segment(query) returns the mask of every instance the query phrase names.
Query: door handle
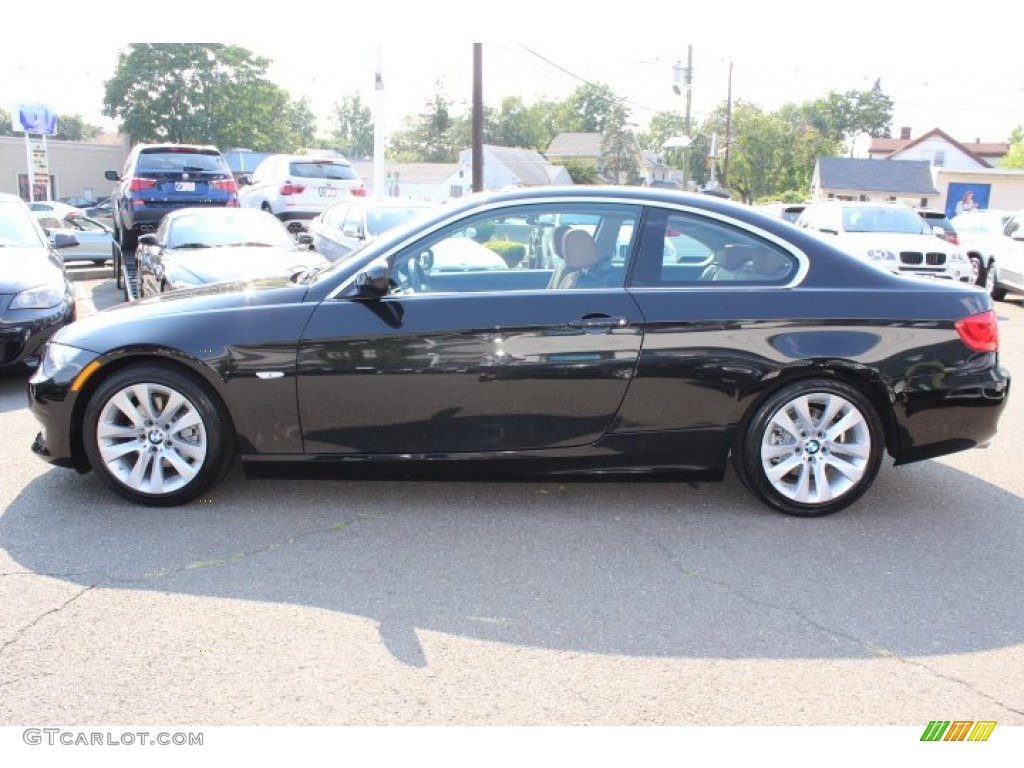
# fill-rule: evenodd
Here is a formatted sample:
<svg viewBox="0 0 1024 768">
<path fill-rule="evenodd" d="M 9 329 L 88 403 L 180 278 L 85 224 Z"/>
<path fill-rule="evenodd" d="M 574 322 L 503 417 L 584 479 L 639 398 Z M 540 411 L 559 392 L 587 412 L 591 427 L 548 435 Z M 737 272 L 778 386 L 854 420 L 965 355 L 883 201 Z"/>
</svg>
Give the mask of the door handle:
<svg viewBox="0 0 1024 768">
<path fill-rule="evenodd" d="M 568 322 L 568 327 L 582 329 L 588 332 L 609 332 L 614 329 L 626 327 L 629 323 L 626 317 L 618 316 L 614 317 L 605 315 L 584 317 L 577 320 L 572 320 Z"/>
</svg>

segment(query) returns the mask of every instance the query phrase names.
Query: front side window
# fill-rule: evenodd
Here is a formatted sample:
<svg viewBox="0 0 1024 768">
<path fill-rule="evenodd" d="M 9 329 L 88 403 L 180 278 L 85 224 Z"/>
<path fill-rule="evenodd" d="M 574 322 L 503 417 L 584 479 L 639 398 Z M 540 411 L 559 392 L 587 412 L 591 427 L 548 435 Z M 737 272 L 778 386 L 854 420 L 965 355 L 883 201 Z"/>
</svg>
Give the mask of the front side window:
<svg viewBox="0 0 1024 768">
<path fill-rule="evenodd" d="M 639 219 L 640 206 L 616 204 L 553 203 L 518 206 L 471 216 L 438 231 L 397 253 L 392 262 L 392 291 L 404 294 L 522 290 L 579 290 L 623 287 L 630 262 L 634 239 L 633 232 Z"/>
<path fill-rule="evenodd" d="M 691 213 L 652 211 L 647 217 L 633 284 L 642 287 L 698 286 L 711 288 L 720 285 L 785 285 L 797 274 L 798 263 L 795 257 L 775 244 L 744 229 L 719 220 Z"/>
</svg>

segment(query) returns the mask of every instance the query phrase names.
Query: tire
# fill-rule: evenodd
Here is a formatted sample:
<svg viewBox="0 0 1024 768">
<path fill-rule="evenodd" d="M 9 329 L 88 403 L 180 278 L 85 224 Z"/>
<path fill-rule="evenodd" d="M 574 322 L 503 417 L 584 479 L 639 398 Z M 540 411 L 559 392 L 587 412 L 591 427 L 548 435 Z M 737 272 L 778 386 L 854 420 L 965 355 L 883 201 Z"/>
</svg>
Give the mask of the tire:
<svg viewBox="0 0 1024 768">
<path fill-rule="evenodd" d="M 993 300 L 998 301 L 1002 301 L 1006 298 L 1007 291 L 998 285 L 998 270 L 995 263 L 990 263 L 985 275 L 985 288 Z"/>
<path fill-rule="evenodd" d="M 119 230 L 119 240 L 122 256 L 126 252 L 133 252 L 137 249 L 138 241 L 138 233 L 129 228 L 125 228 L 122 226 Z"/>
<path fill-rule="evenodd" d="M 981 257 L 976 255 L 970 255 L 969 260 L 971 264 L 974 285 L 984 285 L 986 276 Z"/>
<path fill-rule="evenodd" d="M 859 390 L 842 382 L 824 379 L 808 379 L 785 387 L 767 398 L 753 414 L 740 436 L 733 460 L 737 473 L 750 491 L 767 505 L 786 514 L 804 517 L 824 516 L 848 507 L 865 493 L 876 477 L 884 451 L 884 433 L 881 421 L 873 405 Z"/>
<path fill-rule="evenodd" d="M 112 244 L 113 268 L 116 288 L 121 289 L 125 288 L 125 283 L 121 253 L 118 244 Z M 119 238 L 115 230 L 115 239 Z"/>
<path fill-rule="evenodd" d="M 136 503 L 160 507 L 184 504 L 200 496 L 224 476 L 234 459 L 234 435 L 229 422 L 207 390 L 189 375 L 159 364 L 144 364 L 121 370 L 102 383 L 90 398 L 85 411 L 83 429 L 85 451 L 90 464 L 106 485 L 119 495 Z"/>
</svg>

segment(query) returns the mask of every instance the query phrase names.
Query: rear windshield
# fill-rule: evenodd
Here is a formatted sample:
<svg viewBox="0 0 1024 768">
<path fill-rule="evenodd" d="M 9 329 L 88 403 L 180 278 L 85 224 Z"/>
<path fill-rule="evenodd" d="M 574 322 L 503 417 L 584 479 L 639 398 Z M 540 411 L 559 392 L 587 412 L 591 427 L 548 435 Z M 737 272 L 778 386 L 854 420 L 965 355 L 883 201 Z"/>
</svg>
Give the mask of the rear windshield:
<svg viewBox="0 0 1024 768">
<path fill-rule="evenodd" d="M 360 178 L 351 166 L 337 163 L 325 162 L 296 161 L 289 164 L 289 176 L 300 178 L 316 178 L 346 180 L 352 180 Z"/>
<path fill-rule="evenodd" d="M 180 152 L 161 150 L 153 150 L 140 152 L 137 167 L 137 173 L 184 172 L 214 172 L 226 174 L 230 174 L 230 170 L 221 154 L 212 154 L 193 152 Z"/>
</svg>

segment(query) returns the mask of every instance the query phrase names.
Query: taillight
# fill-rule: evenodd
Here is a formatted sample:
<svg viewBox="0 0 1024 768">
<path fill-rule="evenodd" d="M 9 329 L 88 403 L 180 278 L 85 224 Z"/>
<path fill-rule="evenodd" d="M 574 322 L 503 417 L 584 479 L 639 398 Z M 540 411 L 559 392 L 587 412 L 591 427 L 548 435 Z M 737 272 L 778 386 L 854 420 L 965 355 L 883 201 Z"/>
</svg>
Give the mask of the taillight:
<svg viewBox="0 0 1024 768">
<path fill-rule="evenodd" d="M 947 239 L 950 243 L 958 245 L 959 243 L 958 235 L 955 233 L 947 233 Z"/>
<path fill-rule="evenodd" d="M 367 188 L 363 185 L 359 185 L 361 186 L 350 188 L 350 194 L 354 196 L 363 197 L 367 197 Z"/>
<path fill-rule="evenodd" d="M 993 352 L 998 350 L 998 328 L 996 315 L 994 309 L 957 320 L 955 326 L 960 337 L 969 348 L 978 352 Z"/>
<path fill-rule="evenodd" d="M 290 181 L 283 184 L 280 189 L 280 194 L 285 196 L 304 193 L 305 186 L 292 184 Z"/>
<path fill-rule="evenodd" d="M 130 187 L 130 192 L 139 192 L 145 190 L 154 188 L 157 182 L 155 179 L 151 179 L 138 177 L 134 177 L 131 182 Z"/>
<path fill-rule="evenodd" d="M 238 189 L 237 184 L 234 179 L 220 179 L 211 181 L 211 186 L 216 189 L 231 193 L 237 193 Z"/>
</svg>

